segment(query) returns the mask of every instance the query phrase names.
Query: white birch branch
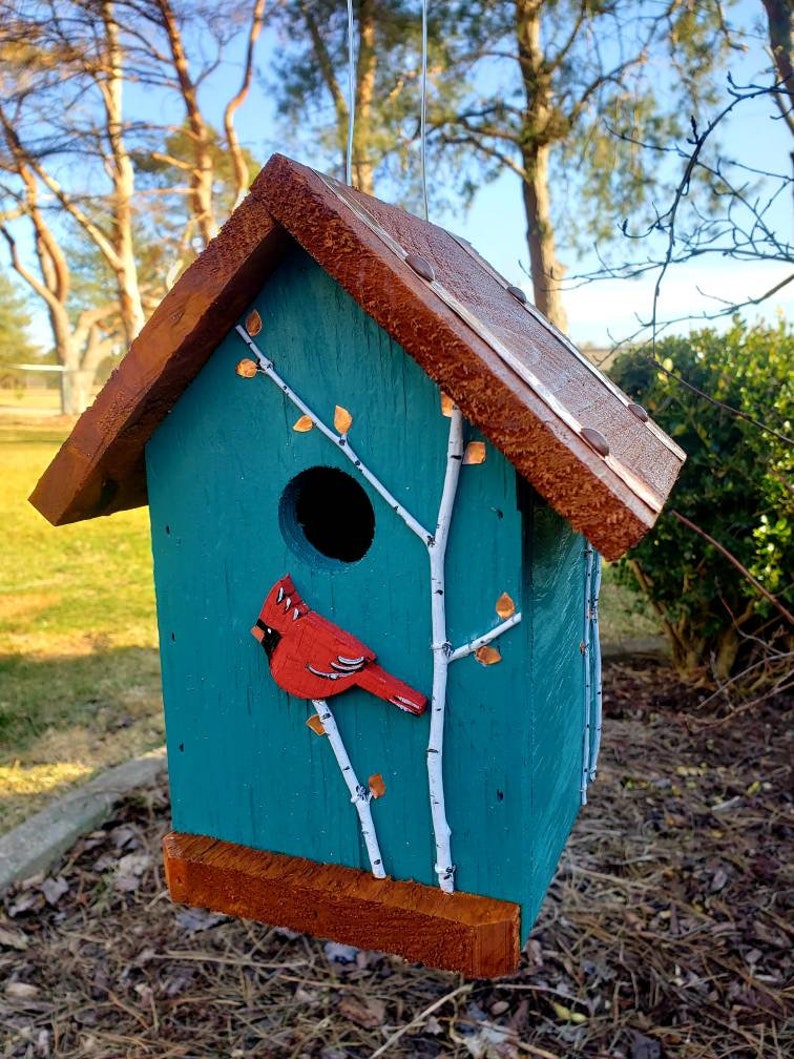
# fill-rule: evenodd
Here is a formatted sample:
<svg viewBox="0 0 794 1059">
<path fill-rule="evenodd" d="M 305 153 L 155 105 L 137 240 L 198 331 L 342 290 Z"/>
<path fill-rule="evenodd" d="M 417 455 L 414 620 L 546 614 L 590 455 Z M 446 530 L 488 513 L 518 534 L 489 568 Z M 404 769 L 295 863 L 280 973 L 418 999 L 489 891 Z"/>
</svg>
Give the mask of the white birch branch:
<svg viewBox="0 0 794 1059">
<path fill-rule="evenodd" d="M 582 748 L 582 766 L 580 790 L 581 805 L 587 805 L 587 789 L 590 772 L 590 752 L 592 697 L 592 684 L 590 654 L 592 582 L 593 568 L 593 547 L 588 541 L 585 548 L 584 611 L 583 636 L 581 645 L 584 667 L 584 706 Z"/>
<path fill-rule="evenodd" d="M 407 509 L 403 506 L 362 461 L 350 445 L 347 434 L 339 434 L 327 426 L 276 371 L 272 362 L 261 351 L 242 325 L 236 325 L 236 331 L 244 340 L 256 357 L 260 370 L 271 378 L 282 391 L 302 413 L 308 416 L 312 422 L 353 464 L 359 472 L 389 505 L 414 534 L 419 537 L 428 548 L 433 537 Z"/>
<path fill-rule="evenodd" d="M 522 613 L 519 611 L 486 633 L 451 651 L 448 658 L 450 662 L 456 661 L 473 653 L 481 647 L 486 645 L 522 621 Z"/>
<path fill-rule="evenodd" d="M 593 655 L 593 678 L 595 698 L 594 735 L 589 770 L 589 778 L 591 782 L 596 778 L 602 733 L 603 701 L 602 676 L 602 662 L 599 621 L 599 602 L 602 574 L 602 565 L 601 556 L 596 552 L 595 559 L 594 579 L 590 612 L 592 637 L 591 642 L 591 648 Z"/>
<path fill-rule="evenodd" d="M 370 807 L 371 792 L 359 783 L 330 708 L 325 700 L 311 700 L 324 729 L 335 756 L 343 778 L 351 795 L 351 801 L 354 805 L 359 817 L 361 831 L 366 847 L 374 877 L 380 879 L 386 877 Z"/>
<path fill-rule="evenodd" d="M 447 683 L 449 662 L 464 657 L 493 640 L 521 621 L 522 615 L 518 612 L 485 634 L 454 650 L 448 640 L 446 617 L 445 559 L 449 533 L 464 453 L 462 412 L 454 405 L 451 412 L 445 474 L 435 532 L 432 536 L 403 506 L 369 469 L 350 446 L 347 434 L 339 434 L 327 426 L 276 371 L 272 361 L 265 356 L 243 326 L 237 324 L 236 331 L 255 356 L 259 371 L 268 376 L 294 405 L 346 456 L 412 532 L 422 540 L 427 549 L 430 563 L 433 678 L 427 758 L 428 785 L 436 854 L 434 866 L 442 891 L 453 894 L 455 869 L 451 851 L 451 829 L 447 820 L 443 779 L 443 749 Z M 359 813 L 365 842 L 371 836 L 377 855 L 370 853 L 375 875 L 375 861 L 381 863 L 369 807 L 368 792 L 353 780 L 352 766 L 346 771 L 335 746 L 335 752 Z M 338 746 L 348 767 L 349 762 L 334 724 Z M 331 712 L 323 702 L 324 710 L 320 718 Z"/>
<path fill-rule="evenodd" d="M 454 867 L 451 851 L 451 831 L 446 816 L 443 777 L 443 748 L 448 668 L 451 647 L 447 638 L 445 595 L 445 558 L 450 526 L 463 457 L 463 415 L 456 406 L 451 411 L 445 475 L 435 536 L 427 543 L 430 562 L 433 669 L 430 728 L 427 752 L 427 765 L 431 815 L 434 833 L 436 854 L 435 869 L 442 892 L 454 893 Z"/>
</svg>

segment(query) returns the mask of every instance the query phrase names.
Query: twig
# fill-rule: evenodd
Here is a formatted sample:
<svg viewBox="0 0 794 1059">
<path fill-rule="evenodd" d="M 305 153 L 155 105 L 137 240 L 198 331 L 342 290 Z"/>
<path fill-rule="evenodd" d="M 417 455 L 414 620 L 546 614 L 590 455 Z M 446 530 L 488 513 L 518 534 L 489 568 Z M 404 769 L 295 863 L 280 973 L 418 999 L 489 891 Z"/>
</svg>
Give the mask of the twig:
<svg viewBox="0 0 794 1059">
<path fill-rule="evenodd" d="M 371 792 L 359 783 L 331 711 L 326 701 L 312 699 L 312 703 L 322 724 L 337 761 L 343 778 L 351 794 L 351 800 L 355 807 L 359 817 L 362 836 L 366 846 L 373 874 L 377 878 L 385 878 L 386 875 L 372 817 L 370 804 Z"/>
<path fill-rule="evenodd" d="M 456 661 L 473 653 L 481 647 L 486 645 L 503 634 L 522 620 L 522 613 L 518 611 L 488 632 L 451 651 L 449 655 L 449 662 Z"/>
<path fill-rule="evenodd" d="M 474 988 L 474 983 L 468 983 L 457 988 L 435 1001 L 398 1030 L 381 1045 L 376 1051 L 371 1054 L 370 1059 L 378 1059 L 408 1031 L 418 1025 L 447 1002 L 462 994 L 470 992 Z"/>
<path fill-rule="evenodd" d="M 721 553 L 745 578 L 762 596 L 768 600 L 789 623 L 794 627 L 794 615 L 753 576 L 747 569 L 732 553 L 709 534 L 676 510 L 671 510 L 670 514 L 687 527 L 701 536 Z"/>
</svg>

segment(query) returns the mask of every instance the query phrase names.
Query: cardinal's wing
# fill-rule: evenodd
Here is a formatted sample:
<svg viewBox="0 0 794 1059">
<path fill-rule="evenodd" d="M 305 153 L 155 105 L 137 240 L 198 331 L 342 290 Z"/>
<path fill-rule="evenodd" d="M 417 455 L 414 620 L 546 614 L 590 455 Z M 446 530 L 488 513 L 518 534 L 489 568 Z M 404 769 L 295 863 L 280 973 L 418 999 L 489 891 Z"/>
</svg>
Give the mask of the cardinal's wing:
<svg viewBox="0 0 794 1059">
<path fill-rule="evenodd" d="M 315 675 L 334 680 L 357 674 L 366 666 L 375 660 L 375 653 L 355 637 L 315 612 L 311 612 L 303 620 L 307 626 L 306 632 L 310 632 L 311 650 L 308 652 L 311 660 L 307 663 L 307 669 Z"/>
</svg>

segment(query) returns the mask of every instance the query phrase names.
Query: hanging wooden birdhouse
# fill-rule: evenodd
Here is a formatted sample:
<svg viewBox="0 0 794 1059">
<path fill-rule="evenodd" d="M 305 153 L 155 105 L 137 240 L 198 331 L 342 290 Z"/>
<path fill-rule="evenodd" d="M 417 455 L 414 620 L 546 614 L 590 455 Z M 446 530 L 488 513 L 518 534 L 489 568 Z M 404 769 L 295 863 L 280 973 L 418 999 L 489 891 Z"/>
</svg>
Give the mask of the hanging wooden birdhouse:
<svg viewBox="0 0 794 1059">
<path fill-rule="evenodd" d="M 597 604 L 600 556 L 618 558 L 651 528 L 683 462 L 682 451 L 465 243 L 437 227 L 354 191 L 281 156 L 273 156 L 223 230 L 171 290 L 40 481 L 31 500 L 56 525 L 148 503 L 151 519 L 174 830 L 164 841 L 167 878 L 174 899 L 477 975 L 512 972 L 595 769 L 600 730 Z"/>
</svg>

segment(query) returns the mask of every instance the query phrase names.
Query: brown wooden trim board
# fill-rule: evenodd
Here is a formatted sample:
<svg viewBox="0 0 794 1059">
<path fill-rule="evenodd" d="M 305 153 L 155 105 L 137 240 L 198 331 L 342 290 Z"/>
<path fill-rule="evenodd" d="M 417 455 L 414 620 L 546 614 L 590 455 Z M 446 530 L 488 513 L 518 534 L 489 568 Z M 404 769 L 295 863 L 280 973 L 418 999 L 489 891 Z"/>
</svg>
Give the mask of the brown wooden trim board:
<svg viewBox="0 0 794 1059">
<path fill-rule="evenodd" d="M 412 882 L 377 880 L 367 872 L 343 866 L 319 864 L 304 858 L 271 853 L 203 836 L 172 832 L 163 839 L 166 878 L 173 901 L 288 928 L 362 948 L 387 951 L 433 967 L 457 971 L 471 977 L 495 977 L 516 971 L 520 952 L 520 910 L 518 904 L 465 893 L 443 894 L 439 889 Z"/>
</svg>

